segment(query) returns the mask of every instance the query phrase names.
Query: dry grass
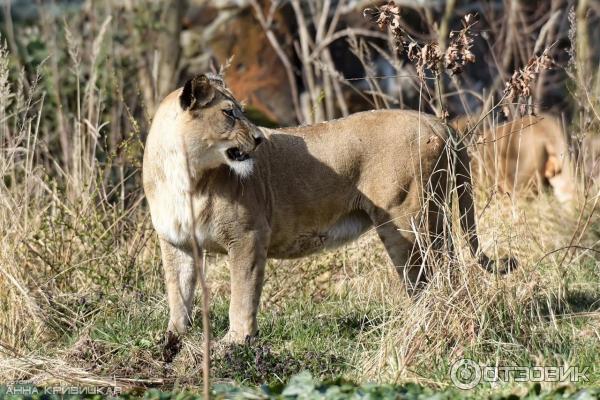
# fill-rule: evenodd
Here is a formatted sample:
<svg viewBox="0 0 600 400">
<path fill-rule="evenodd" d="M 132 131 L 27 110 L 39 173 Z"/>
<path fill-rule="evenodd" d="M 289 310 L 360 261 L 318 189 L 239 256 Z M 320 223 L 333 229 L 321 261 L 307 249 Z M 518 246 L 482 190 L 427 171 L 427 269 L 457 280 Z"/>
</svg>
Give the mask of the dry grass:
<svg viewBox="0 0 600 400">
<path fill-rule="evenodd" d="M 0 382 L 26 378 L 45 385 L 59 381 L 86 383 L 118 382 L 123 386 L 200 386 L 202 357 L 199 303 L 194 330 L 186 337 L 182 351 L 172 364 L 162 363 L 160 348 L 167 317 L 158 246 L 140 188 L 141 133 L 146 125 L 145 112 L 136 89 L 128 86 L 127 71 L 136 61 L 137 54 L 123 55 L 128 44 L 120 41 L 106 9 L 99 10 L 99 23 L 83 36 L 65 29 L 53 55 L 70 68 L 67 74 L 57 72 L 52 59 L 41 65 L 36 79 L 28 79 L 11 64 L 9 50 L 0 51 L 0 285 Z M 487 254 L 515 255 L 521 264 L 514 273 L 503 277 L 480 271 L 466 251 L 458 251 L 458 260 L 438 266 L 428 288 L 416 302 L 409 299 L 375 235 L 371 232 L 353 244 L 336 251 L 297 261 L 269 261 L 260 319 L 263 363 L 256 362 L 253 380 L 279 380 L 301 367 L 325 376 L 341 374 L 354 379 L 393 382 L 415 381 L 434 386 L 447 386 L 449 365 L 464 356 L 488 364 L 597 366 L 589 374 L 590 383 L 600 383 L 600 264 L 598 258 L 600 223 L 592 211 L 599 192 L 589 189 L 571 209 L 564 209 L 551 195 L 543 194 L 532 200 L 506 198 L 485 187 L 476 187 L 480 235 Z M 304 72 L 311 82 L 309 102 L 313 111 L 297 110 L 299 114 L 319 120 L 347 107 L 334 104 L 340 85 L 328 52 L 323 49 L 322 59 L 311 64 L 306 56 Z M 216 339 L 227 330 L 228 272 L 224 257 L 209 258 L 208 280 L 212 296 L 211 321 Z M 256 353 L 243 353 L 215 344 L 213 373 L 216 381 L 245 379 L 233 372 L 236 363 L 255 363 Z M 599 87 L 576 81 L 582 119 L 594 121 Z M 387 97 L 372 84 L 367 94 L 376 105 L 384 106 Z M 318 100 L 323 87 L 328 88 L 326 105 Z M 583 121 L 571 131 L 583 132 Z M 69 140 L 62 140 L 57 131 L 66 132 Z M 586 128 L 600 126 L 598 121 L 587 123 Z M 110 55 L 111 62 L 102 57 L 103 51 Z M 305 47 L 312 41 L 303 36 Z M 425 100 L 436 106 L 434 97 Z"/>
<path fill-rule="evenodd" d="M 466 356 L 488 364 L 591 365 L 597 362 L 600 312 L 599 265 L 589 252 L 578 252 L 571 262 L 560 264 L 564 252 L 549 253 L 568 244 L 577 224 L 577 212 L 565 213 L 551 196 L 541 196 L 535 200 L 513 204 L 496 196 L 481 217 L 480 232 L 487 252 L 512 250 L 521 263 L 518 270 L 505 278 L 484 273 L 468 258 L 436 273 L 427 291 L 416 303 L 409 300 L 375 235 L 370 233 L 356 243 L 335 252 L 299 261 L 272 261 L 269 265 L 260 324 L 275 352 L 291 359 L 302 359 L 307 352 L 332 353 L 344 358 L 344 374 L 355 379 L 402 382 L 412 380 L 443 387 L 448 384 L 447 367 L 455 360 Z M 44 232 L 60 221 L 62 234 L 38 237 L 15 228 L 3 231 L 2 275 L 3 302 L 0 315 L 3 328 L 0 380 L 31 379 L 44 385 L 60 381 L 84 383 L 103 382 L 115 377 L 121 385 L 197 385 L 199 380 L 202 356 L 200 328 L 196 326 L 173 365 L 164 365 L 159 352 L 167 311 L 163 295 L 157 244 L 148 226 L 143 207 L 129 217 L 129 224 L 138 227 L 138 238 L 123 230 L 105 246 L 92 246 L 96 234 L 74 223 L 82 217 L 49 216 L 54 205 L 50 203 L 42 217 L 28 220 L 30 232 Z M 213 327 L 218 335 L 225 333 L 228 274 L 224 258 L 210 259 L 209 281 L 213 297 Z M 354 323 L 351 339 L 328 329 Z M 598 236 L 590 233 L 578 245 L 597 249 Z M 317 303 L 316 310 L 303 310 L 298 300 Z M 132 255 L 135 244 L 127 243 L 127 238 L 144 245 L 144 249 Z M 315 334 L 328 343 L 315 341 Z M 216 353 L 225 352 L 217 344 Z M 120 218 L 113 214 L 111 224 Z M 479 197 L 480 210 L 485 198 Z"/>
</svg>

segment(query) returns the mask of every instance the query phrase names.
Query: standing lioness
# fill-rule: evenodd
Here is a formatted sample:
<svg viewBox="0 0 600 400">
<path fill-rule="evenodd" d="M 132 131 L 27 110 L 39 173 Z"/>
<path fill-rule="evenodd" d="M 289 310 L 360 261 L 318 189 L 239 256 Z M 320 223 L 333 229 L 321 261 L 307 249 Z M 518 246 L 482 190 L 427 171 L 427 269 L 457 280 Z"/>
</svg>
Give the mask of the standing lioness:
<svg viewBox="0 0 600 400">
<path fill-rule="evenodd" d="M 448 175 L 447 128 L 434 117 L 409 111 L 376 111 L 356 114 L 346 118 L 316 125 L 278 130 L 259 129 L 246 119 L 238 103 L 219 79 L 201 74 L 164 99 L 155 115 L 145 148 L 143 173 L 144 187 L 150 207 L 153 224 L 160 238 L 170 314 L 169 332 L 183 333 L 189 324 L 196 282 L 193 259 L 194 233 L 199 247 L 209 251 L 227 253 L 230 261 L 231 289 L 229 340 L 240 341 L 257 332 L 256 319 L 267 257 L 280 258 L 302 257 L 321 250 L 341 245 L 356 238 L 371 227 L 375 228 L 394 264 L 413 288 L 426 277 L 415 244 L 414 227 L 424 220 L 435 244 L 444 224 L 438 202 L 445 202 L 449 182 Z M 456 182 L 462 226 L 469 235 L 470 247 L 485 268 L 494 268 L 488 258 L 479 253 L 469 175 L 469 161 L 465 149 L 449 152 L 456 161 Z"/>
</svg>

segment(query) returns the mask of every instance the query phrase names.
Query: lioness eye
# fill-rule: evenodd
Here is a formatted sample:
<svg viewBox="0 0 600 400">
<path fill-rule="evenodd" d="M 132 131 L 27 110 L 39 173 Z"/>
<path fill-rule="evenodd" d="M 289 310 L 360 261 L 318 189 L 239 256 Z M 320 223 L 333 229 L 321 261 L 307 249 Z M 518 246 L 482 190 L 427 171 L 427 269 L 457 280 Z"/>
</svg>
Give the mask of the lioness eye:
<svg viewBox="0 0 600 400">
<path fill-rule="evenodd" d="M 223 109 L 222 111 L 225 116 L 231 119 L 235 119 L 234 109 Z"/>
</svg>

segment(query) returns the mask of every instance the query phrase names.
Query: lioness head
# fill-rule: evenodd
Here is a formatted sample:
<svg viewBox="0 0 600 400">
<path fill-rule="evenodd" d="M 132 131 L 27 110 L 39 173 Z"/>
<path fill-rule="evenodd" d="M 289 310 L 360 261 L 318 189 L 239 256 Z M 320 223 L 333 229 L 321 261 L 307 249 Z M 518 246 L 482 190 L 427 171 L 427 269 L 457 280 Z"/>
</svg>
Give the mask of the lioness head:
<svg viewBox="0 0 600 400">
<path fill-rule="evenodd" d="M 243 177 L 252 173 L 254 162 L 252 158 L 255 150 L 264 138 L 263 133 L 245 117 L 241 106 L 225 86 L 220 78 L 209 75 L 199 75 L 186 82 L 179 95 L 179 104 L 183 112 L 180 121 L 180 131 L 183 135 L 184 140 L 190 160 L 194 163 L 194 168 L 204 169 L 213 168 L 224 163 L 228 165 L 239 175 Z"/>
</svg>

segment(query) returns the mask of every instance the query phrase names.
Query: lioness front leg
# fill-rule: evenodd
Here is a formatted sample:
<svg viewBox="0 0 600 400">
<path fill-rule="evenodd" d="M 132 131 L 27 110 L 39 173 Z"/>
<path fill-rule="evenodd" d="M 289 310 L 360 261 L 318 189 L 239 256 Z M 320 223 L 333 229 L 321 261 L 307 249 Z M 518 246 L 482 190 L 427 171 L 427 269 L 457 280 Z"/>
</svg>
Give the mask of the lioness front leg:
<svg viewBox="0 0 600 400">
<path fill-rule="evenodd" d="M 178 335 L 185 333 L 191 324 L 191 316 L 196 286 L 197 280 L 197 273 L 194 262 L 193 256 L 182 250 L 175 247 L 166 241 L 161 239 L 160 242 L 168 302 L 170 313 L 168 328 L 168 332 Z"/>
<path fill-rule="evenodd" d="M 258 330 L 257 323 L 257 315 L 263 283 L 266 259 L 267 245 L 263 235 L 257 234 L 252 234 L 234 245 L 229 251 L 229 257 L 231 281 L 231 297 L 229 311 L 229 331 L 223 341 L 242 343 L 249 337 L 256 335 Z"/>
</svg>

